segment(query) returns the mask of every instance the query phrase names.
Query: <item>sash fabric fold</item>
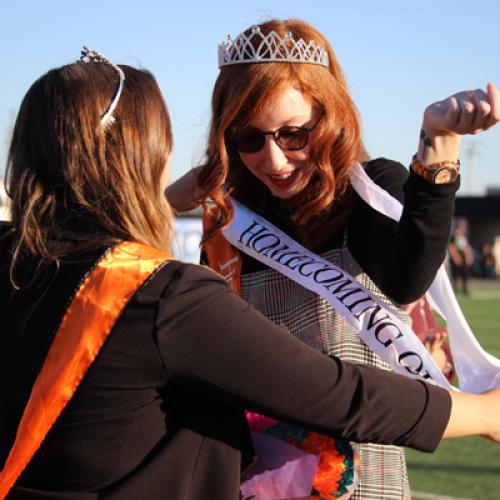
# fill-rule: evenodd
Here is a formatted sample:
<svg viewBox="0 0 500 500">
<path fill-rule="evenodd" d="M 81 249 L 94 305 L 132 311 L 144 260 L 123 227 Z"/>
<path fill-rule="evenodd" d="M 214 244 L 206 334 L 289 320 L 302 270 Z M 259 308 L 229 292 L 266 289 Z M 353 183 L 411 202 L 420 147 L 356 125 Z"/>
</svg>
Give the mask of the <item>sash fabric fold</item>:
<svg viewBox="0 0 500 500">
<path fill-rule="evenodd" d="M 65 314 L 57 331 L 41 370 L 32 389 L 31 394 L 17 430 L 16 438 L 0 475 L 0 500 L 5 498 L 42 443 L 51 428 L 75 392 L 125 307 L 146 280 L 164 263 L 172 257 L 166 253 L 137 242 L 124 242 L 112 248 L 95 266 L 82 283 Z"/>
</svg>

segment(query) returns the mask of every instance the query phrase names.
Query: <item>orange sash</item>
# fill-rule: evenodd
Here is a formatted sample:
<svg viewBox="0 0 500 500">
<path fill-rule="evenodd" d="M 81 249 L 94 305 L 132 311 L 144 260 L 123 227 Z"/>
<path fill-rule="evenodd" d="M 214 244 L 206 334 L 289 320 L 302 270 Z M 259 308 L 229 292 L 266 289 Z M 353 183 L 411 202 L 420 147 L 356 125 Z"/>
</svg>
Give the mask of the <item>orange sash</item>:
<svg viewBox="0 0 500 500">
<path fill-rule="evenodd" d="M 203 243 L 203 249 L 207 257 L 209 267 L 223 276 L 233 290 L 241 297 L 240 279 L 242 264 L 242 259 L 238 250 L 229 243 L 220 231 Z M 218 211 L 217 207 L 206 209 L 203 214 L 203 231 L 205 235 L 214 225 L 217 219 Z"/>
<path fill-rule="evenodd" d="M 16 438 L 3 469 L 0 473 L 0 500 L 4 499 L 38 449 L 56 420 L 72 397 L 82 379 L 94 360 L 124 308 L 147 278 L 167 260 L 172 258 L 166 253 L 137 242 L 125 242 L 116 246 L 99 261 L 80 287 L 65 314 L 62 320 L 34 386 L 17 430 Z"/>
</svg>

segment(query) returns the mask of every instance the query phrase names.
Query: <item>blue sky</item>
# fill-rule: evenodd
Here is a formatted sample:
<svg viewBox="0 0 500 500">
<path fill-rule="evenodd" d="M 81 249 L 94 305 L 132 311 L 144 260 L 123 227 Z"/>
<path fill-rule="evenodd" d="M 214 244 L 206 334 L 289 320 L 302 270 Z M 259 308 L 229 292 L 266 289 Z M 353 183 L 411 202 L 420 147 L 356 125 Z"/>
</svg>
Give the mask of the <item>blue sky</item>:
<svg viewBox="0 0 500 500">
<path fill-rule="evenodd" d="M 22 97 L 34 80 L 49 69 L 76 60 L 83 44 L 100 51 L 115 62 L 145 67 L 155 74 L 167 100 L 174 126 L 174 155 L 172 161 L 172 179 L 176 178 L 202 159 L 210 112 L 210 95 L 217 73 L 217 45 L 230 33 L 235 35 L 251 24 L 273 17 L 299 17 L 318 27 L 331 42 L 348 79 L 350 90 L 362 117 L 364 139 L 370 155 L 391 157 L 407 165 L 416 149 L 422 114 L 425 106 L 460 90 L 485 87 L 489 80 L 500 86 L 500 2 L 493 0 L 479 2 L 441 0 L 412 2 L 381 0 L 376 2 L 327 0 L 305 1 L 233 1 L 88 0 L 83 2 L 71 0 L 0 0 L 0 45 L 3 58 L 0 100 L 0 170 L 3 170 L 8 137 Z M 500 125 L 484 134 L 464 138 L 461 155 L 463 167 L 461 194 L 483 194 L 487 186 L 500 187 Z"/>
</svg>

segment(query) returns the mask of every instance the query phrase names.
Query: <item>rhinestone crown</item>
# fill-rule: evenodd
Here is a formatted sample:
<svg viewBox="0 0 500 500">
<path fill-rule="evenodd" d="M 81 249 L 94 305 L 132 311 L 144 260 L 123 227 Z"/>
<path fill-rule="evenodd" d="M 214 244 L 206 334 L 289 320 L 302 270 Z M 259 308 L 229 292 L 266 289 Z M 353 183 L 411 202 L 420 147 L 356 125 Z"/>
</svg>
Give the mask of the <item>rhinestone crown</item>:
<svg viewBox="0 0 500 500">
<path fill-rule="evenodd" d="M 312 40 L 307 43 L 302 39 L 295 40 L 291 32 L 286 32 L 283 38 L 274 31 L 270 31 L 266 36 L 262 33 L 259 26 L 252 26 L 248 35 L 244 32 L 238 35 L 233 41 L 229 34 L 227 40 L 219 45 L 218 52 L 219 68 L 230 65 L 239 64 L 262 63 L 278 62 L 316 64 L 328 67 L 329 63 L 327 50 Z"/>
</svg>

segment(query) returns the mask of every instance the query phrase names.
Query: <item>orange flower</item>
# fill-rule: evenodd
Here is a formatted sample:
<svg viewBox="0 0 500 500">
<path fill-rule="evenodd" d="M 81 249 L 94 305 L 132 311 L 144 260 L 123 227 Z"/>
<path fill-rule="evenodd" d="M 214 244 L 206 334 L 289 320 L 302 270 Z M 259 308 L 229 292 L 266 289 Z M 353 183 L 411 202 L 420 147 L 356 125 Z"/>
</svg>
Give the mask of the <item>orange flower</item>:
<svg viewBox="0 0 500 500">
<path fill-rule="evenodd" d="M 320 497 L 329 497 L 338 491 L 340 482 L 345 471 L 344 456 L 337 451 L 335 447 L 335 439 L 316 433 L 311 432 L 301 443 L 301 449 L 312 454 L 319 456 L 320 460 L 313 484 L 313 488 L 319 493 Z"/>
</svg>

